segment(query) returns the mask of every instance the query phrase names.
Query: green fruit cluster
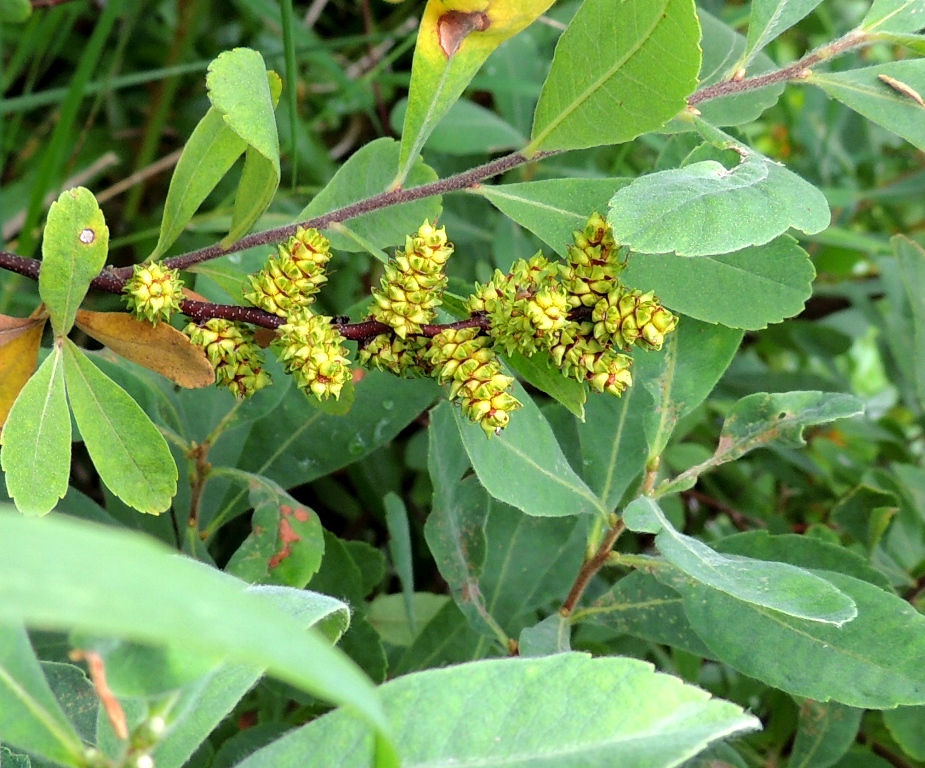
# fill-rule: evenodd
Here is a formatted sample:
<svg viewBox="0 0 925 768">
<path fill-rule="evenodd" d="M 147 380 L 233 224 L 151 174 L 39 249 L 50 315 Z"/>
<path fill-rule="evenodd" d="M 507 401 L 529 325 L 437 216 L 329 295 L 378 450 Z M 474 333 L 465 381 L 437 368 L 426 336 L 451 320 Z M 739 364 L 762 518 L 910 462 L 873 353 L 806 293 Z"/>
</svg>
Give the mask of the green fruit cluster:
<svg viewBox="0 0 925 768">
<path fill-rule="evenodd" d="M 430 376 L 446 387 L 449 398 L 458 402 L 464 415 L 491 436 L 506 427 L 521 403 L 511 394 L 514 379 L 505 373 L 497 354 L 546 354 L 565 375 L 587 384 L 594 391 L 619 395 L 632 384 L 630 348 L 658 350 L 679 321 L 652 293 L 628 288 L 618 280 L 629 253 L 616 243 L 608 223 L 598 214 L 593 214 L 582 231 L 576 231 L 565 262 L 552 261 L 539 253 L 528 260 L 518 260 L 507 274 L 497 270 L 489 283 L 477 284 L 466 305 L 471 319 L 446 326 L 431 327 L 447 283 L 444 267 L 455 249 L 443 229 L 426 221 L 386 265 L 379 287 L 373 289 L 370 317 L 378 334 L 360 340 L 358 363 L 400 376 Z M 249 277 L 245 298 L 255 306 L 284 319 L 271 346 L 282 365 L 306 394 L 319 399 L 338 398 L 352 376 L 344 335 L 331 317 L 312 313 L 311 306 L 327 278 L 326 267 L 331 256 L 329 241 L 316 230 L 299 228 L 256 275 Z M 214 319 L 200 325 L 190 324 L 185 330 L 193 342 L 203 347 L 216 370 L 217 381 L 243 398 L 270 383 L 263 369 L 263 355 L 250 330 L 229 321 Z M 152 263 L 138 268 L 127 290 L 129 303 L 136 315 L 155 322 L 177 308 L 182 286 L 176 273 Z"/>
<path fill-rule="evenodd" d="M 236 397 L 243 398 L 251 396 L 271 383 L 271 378 L 263 368 L 265 361 L 264 353 L 254 340 L 253 333 L 248 327 L 218 318 L 213 318 L 200 325 L 193 323 L 188 324 L 184 331 L 194 345 L 202 347 L 216 371 L 216 385 L 228 388 Z"/>
</svg>

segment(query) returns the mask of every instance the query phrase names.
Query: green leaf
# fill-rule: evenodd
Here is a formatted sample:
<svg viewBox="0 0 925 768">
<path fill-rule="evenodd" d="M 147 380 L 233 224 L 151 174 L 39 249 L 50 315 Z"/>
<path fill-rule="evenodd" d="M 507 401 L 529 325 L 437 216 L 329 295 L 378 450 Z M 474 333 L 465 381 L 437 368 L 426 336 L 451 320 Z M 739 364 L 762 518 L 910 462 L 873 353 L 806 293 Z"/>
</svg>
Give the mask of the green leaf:
<svg viewBox="0 0 925 768">
<path fill-rule="evenodd" d="M 743 335 L 741 331 L 703 323 L 690 318 L 682 318 L 675 332 L 669 334 L 661 353 L 637 351 L 634 356 L 634 374 L 635 386 L 644 386 L 652 396 L 655 405 L 644 415 L 644 426 L 651 458 L 662 453 L 678 421 L 704 401 L 729 365 L 739 346 Z"/>
<path fill-rule="evenodd" d="M 554 365 L 547 352 L 543 351 L 528 357 L 516 352 L 510 355 L 504 355 L 505 360 L 511 369 L 521 375 L 525 381 L 551 397 L 563 405 L 580 420 L 585 420 L 584 407 L 589 393 L 584 383 L 564 376 L 559 368 Z"/>
<path fill-rule="evenodd" d="M 262 676 L 262 668 L 230 663 L 224 663 L 213 670 L 207 680 L 192 683 L 182 689 L 171 711 L 178 715 L 150 753 L 158 768 L 181 768 L 206 738 Z M 350 619 L 350 609 L 340 600 L 315 592 L 270 586 L 250 587 L 247 591 L 267 600 L 294 618 L 306 629 L 313 627 L 333 643 L 346 631 Z"/>
<path fill-rule="evenodd" d="M 747 66 L 757 52 L 764 48 L 770 42 L 810 13 L 823 0 L 754 0 L 751 5 L 751 10 L 748 26 L 747 48 L 739 66 Z"/>
<path fill-rule="evenodd" d="M 396 184 L 407 187 L 406 180 L 417 157 L 428 137 L 458 98 L 490 54 L 502 43 L 528 26 L 552 4 L 553 0 L 525 0 L 478 4 L 463 0 L 429 0 L 421 20 L 412 67 L 408 106 L 404 121 Z"/>
<path fill-rule="evenodd" d="M 393 179 L 400 147 L 398 143 L 388 138 L 380 138 L 365 145 L 351 156 L 337 172 L 324 189 L 316 195 L 296 219 L 301 221 L 316 217 L 387 191 Z M 367 251 L 367 244 L 376 248 L 405 244 L 405 237 L 415 232 L 426 219 L 434 223 L 442 209 L 440 195 L 421 199 L 354 217 L 325 231 L 334 249 L 352 252 Z M 436 173 L 416 156 L 403 185 L 404 189 L 429 183 L 438 179 Z"/>
<path fill-rule="evenodd" d="M 161 258 L 177 239 L 200 206 L 245 150 L 247 146 L 246 142 L 232 131 L 225 122 L 220 111 L 213 106 L 201 120 L 188 139 L 172 176 L 166 199 L 157 246 L 151 255 L 153 259 Z"/>
<path fill-rule="evenodd" d="M 925 705 L 916 707 L 901 707 L 883 712 L 884 723 L 892 736 L 906 754 L 918 761 L 925 760 L 925 729 L 922 728 L 922 724 L 925 720 Z"/>
<path fill-rule="evenodd" d="M 868 31 L 889 32 L 916 32 L 925 27 L 925 12 L 919 0 L 874 0 L 861 25 L 861 29 Z"/>
<path fill-rule="evenodd" d="M 518 652 L 522 657 L 539 656 L 544 656 L 571 651 L 570 642 L 571 625 L 569 621 L 557 612 L 544 619 L 534 626 L 523 629 L 520 635 L 518 643 Z"/>
<path fill-rule="evenodd" d="M 576 425 L 581 447 L 582 475 L 593 492 L 601 499 L 605 509 L 614 510 L 634 479 L 643 473 L 648 455 L 643 419 L 653 410 L 651 396 L 642 385 L 630 387 L 620 398 L 609 396 L 592 396 L 586 406 L 587 418 Z"/>
<path fill-rule="evenodd" d="M 925 409 L 925 299 L 922 288 L 925 284 L 925 251 L 916 243 L 902 236 L 897 236 L 891 240 L 899 267 L 899 275 L 911 310 L 912 338 L 904 340 L 903 348 L 908 350 L 911 345 L 911 361 L 916 391 L 920 405 Z"/>
<path fill-rule="evenodd" d="M 168 508 L 177 490 L 178 470 L 163 436 L 136 402 L 120 387 L 95 366 L 84 353 L 67 339 L 64 348 L 64 364 L 68 396 L 78 428 L 101 479 L 112 492 L 126 504 L 145 513 L 158 514 Z"/>
<path fill-rule="evenodd" d="M 244 480 L 249 488 L 249 501 L 254 510 L 251 523 L 252 531 L 232 556 L 225 568 L 226 572 L 250 583 L 264 583 L 303 588 L 319 569 L 324 551 L 323 531 L 317 513 L 296 500 L 276 484 L 265 478 L 235 470 L 235 476 Z"/>
<path fill-rule="evenodd" d="M 80 766 L 84 764 L 82 744 L 80 738 L 62 711 L 47 682 L 24 629 L 19 623 L 0 624 L 0 738 L 9 745 L 65 765 Z"/>
<path fill-rule="evenodd" d="M 249 230 L 271 202 L 280 180 L 279 145 L 274 112 L 282 87 L 279 76 L 267 70 L 261 53 L 247 48 L 237 48 L 222 53 L 210 64 L 206 82 L 212 106 L 197 126 L 184 149 L 170 183 L 159 239 L 152 258 L 161 257 L 181 233 L 199 207 L 240 156 L 246 151 L 245 163 L 235 200 L 230 231 L 222 241 L 222 246 L 228 246 Z"/>
<path fill-rule="evenodd" d="M 815 571 L 855 601 L 858 617 L 840 627 L 796 618 L 745 602 L 690 580 L 682 579 L 675 585 L 684 596 L 686 612 L 694 628 L 717 658 L 748 675 L 789 693 L 823 702 L 833 700 L 853 707 L 880 709 L 906 704 L 925 704 L 925 617 L 900 598 L 865 582 L 829 571 Z M 759 643 L 743 642 L 745 637 L 761 638 Z"/>
<path fill-rule="evenodd" d="M 872 553 L 876 547 L 892 517 L 897 513 L 899 501 L 895 494 L 868 485 L 862 484 L 854 488 L 832 508 L 829 519 L 837 528 L 848 533 L 853 539 Z"/>
<path fill-rule="evenodd" d="M 631 178 L 582 179 L 578 178 L 550 179 L 532 182 L 490 185 L 480 185 L 473 191 L 485 197 L 500 211 L 537 236 L 562 255 L 567 254 L 567 246 L 572 243 L 572 232 L 583 230 L 589 216 L 596 211 L 603 211 L 615 192 L 630 183 Z"/>
<path fill-rule="evenodd" d="M 756 393 L 741 399 L 731 409 L 723 426 L 716 451 L 710 459 L 687 470 L 672 480 L 657 487 L 655 496 L 661 496 L 670 491 L 688 488 L 700 473 L 710 468 L 736 459 L 753 449 L 774 444 L 784 447 L 799 447 L 806 444 L 801 434 L 806 427 L 850 417 L 863 413 L 863 403 L 853 396 L 839 393 L 811 392 L 789 392 L 777 394 Z"/>
<path fill-rule="evenodd" d="M 100 708 L 100 698 L 84 670 L 74 664 L 62 662 L 41 661 L 41 667 L 49 686 L 65 716 L 85 743 L 93 743 L 96 734 L 97 720 Z"/>
<path fill-rule="evenodd" d="M 31 768 L 31 761 L 28 755 L 22 753 L 10 751 L 7 747 L 0 745 L 0 764 L 5 768 Z"/>
<path fill-rule="evenodd" d="M 756 559 L 785 562 L 802 568 L 835 571 L 870 583 L 892 593 L 890 582 L 884 574 L 867 564 L 863 557 L 843 547 L 809 536 L 793 534 L 770 535 L 767 531 L 749 531 L 724 538 L 714 543 L 714 548 L 720 552 L 742 555 Z"/>
<path fill-rule="evenodd" d="M 688 0 L 641 0 L 631 3 L 615 3 L 610 0 L 585 0 L 559 40 L 552 65 L 536 108 L 531 142 L 525 153 L 553 149 L 573 149 L 621 143 L 658 128 L 686 107 L 686 99 L 695 89 L 700 66 L 699 25 L 693 3 Z"/>
<path fill-rule="evenodd" d="M 39 293 L 48 310 L 56 336 L 65 337 L 73 326 L 77 311 L 92 281 L 104 266 L 108 252 L 109 231 L 102 213 L 93 194 L 85 188 L 77 187 L 63 192 L 50 208 L 42 244 L 42 266 L 39 278 Z"/>
<path fill-rule="evenodd" d="M 396 594 L 380 594 L 370 602 L 367 618 L 385 643 L 395 646 L 408 647 L 414 642 L 420 631 L 444 606 L 451 599 L 446 595 L 427 592 L 416 592 L 412 599 L 416 621 L 416 628 L 411 627 L 404 595 Z"/>
<path fill-rule="evenodd" d="M 921 102 L 925 93 L 925 60 L 913 59 L 835 73 L 814 72 L 806 81 L 820 87 L 828 94 L 873 122 L 902 137 L 919 149 L 925 149 L 925 107 Z M 880 76 L 888 78 L 886 82 Z"/>
<path fill-rule="evenodd" d="M 275 73 L 268 73 L 263 57 L 256 51 L 245 47 L 223 52 L 211 62 L 206 80 L 210 101 L 221 114 L 226 125 L 248 145 L 244 168 L 237 192 L 230 231 L 222 241 L 223 246 L 229 245 L 246 233 L 267 208 L 275 193 L 280 179 L 279 143 L 274 112 L 283 85 Z"/>
<path fill-rule="evenodd" d="M 684 601 L 679 593 L 656 579 L 652 574 L 637 569 L 621 579 L 611 589 L 596 599 L 591 606 L 576 611 L 573 615 L 574 622 L 587 622 L 607 627 L 619 632 L 639 637 L 654 643 L 676 647 L 701 658 L 712 658 L 711 652 L 691 627 L 683 608 Z"/>
<path fill-rule="evenodd" d="M 30 0 L 0 0 L 0 23 L 10 23 L 15 24 L 24 22 L 31 16 L 32 10 L 32 6 Z"/>
<path fill-rule="evenodd" d="M 680 533 L 673 527 L 655 501 L 648 497 L 638 497 L 626 509 L 622 518 L 630 530 L 657 534 L 655 543 L 664 558 L 691 578 L 747 603 L 768 608 L 785 615 L 816 622 L 841 626 L 858 616 L 853 601 L 826 581 L 801 568 L 784 563 L 720 554 L 698 540 Z"/>
<path fill-rule="evenodd" d="M 465 447 L 479 480 L 492 496 L 521 510 L 529 515 L 544 516 L 563 516 L 587 513 L 605 513 L 600 501 L 568 464 L 548 423 L 522 387 L 515 383 L 515 396 L 523 405 L 500 435 L 488 439 L 478 426 L 467 423 L 458 410 L 453 410 Z"/>
<path fill-rule="evenodd" d="M 559 768 L 587 768 L 619 765 L 628 768 L 657 768 L 677 765 L 718 739 L 760 727 L 758 720 L 730 702 L 711 699 L 707 693 L 666 674 L 655 673 L 650 664 L 627 658 L 591 658 L 582 654 L 567 653 L 535 659 L 509 659 L 485 661 L 408 675 L 381 686 L 382 701 L 393 722 L 404 768 L 428 765 L 477 765 L 487 768 L 517 765 L 555 765 Z M 323 717 L 286 736 L 240 763 L 240 768 L 303 764 L 310 755 L 325 754 L 330 762 L 345 768 L 368 766 L 371 755 L 369 741 L 352 714 L 342 710 Z M 475 701 L 481 703 L 477 727 L 459 727 L 463 712 Z M 550 695 L 551 691 L 577 691 L 576 696 Z"/>
<path fill-rule="evenodd" d="M 712 160 L 693 163 L 683 168 L 661 171 L 640 177 L 613 195 L 608 219 L 617 240 L 642 253 L 676 253 L 680 256 L 700 256 L 725 253 L 767 243 L 793 227 L 809 234 L 819 232 L 828 226 L 830 219 L 829 209 L 823 193 L 786 168 L 754 153 L 731 170 Z"/>
<path fill-rule="evenodd" d="M 14 403 L 2 433 L 2 451 L 0 457 L 7 490 L 21 512 L 30 515 L 43 515 L 49 512 L 67 492 L 71 452 L 71 421 L 67 403 L 64 370 L 60 348 L 56 346 L 25 385 Z"/>
<path fill-rule="evenodd" d="M 622 277 L 627 286 L 654 291 L 664 305 L 675 311 L 708 323 L 718 323 L 727 327 L 757 330 L 800 313 L 811 294 L 815 270 L 809 256 L 791 236 L 783 235 L 764 245 L 745 248 L 732 253 L 692 258 L 671 254 L 633 254 Z"/>
<path fill-rule="evenodd" d="M 22 621 L 31 626 L 116 636 L 156 645 L 180 644 L 192 652 L 226 656 L 229 661 L 260 668 L 312 694 L 337 703 L 349 703 L 383 733 L 389 727 L 370 683 L 343 655 L 278 608 L 245 591 L 245 584 L 175 553 L 147 537 L 60 517 L 34 521 L 12 515 L 0 515 L 0 621 Z"/>
<path fill-rule="evenodd" d="M 800 707 L 799 722 L 789 762 L 787 768 L 828 768 L 836 764 L 855 741 L 860 725 L 863 710 L 845 706 L 836 702 L 820 703 L 808 699 L 803 701 Z"/>
<path fill-rule="evenodd" d="M 446 154 L 459 155 L 493 154 L 516 149 L 525 145 L 527 140 L 520 132 L 495 113 L 467 99 L 461 99 L 452 104 L 445 116 L 435 127 L 424 146 L 432 150 Z M 407 110 L 408 100 L 402 100 L 395 105 L 389 120 L 397 134 L 400 130 Z"/>
<path fill-rule="evenodd" d="M 732 28 L 702 8 L 697 8 L 702 31 L 701 47 L 703 51 L 699 89 L 727 79 L 734 71 L 737 62 L 741 61 L 746 45 L 746 39 Z M 766 110 L 776 104 L 787 83 L 779 82 L 763 87 L 717 97 L 697 104 L 703 120 L 714 126 L 729 126 L 749 123 L 755 120 Z M 753 57 L 748 71 L 749 75 L 758 75 L 777 69 L 775 62 L 763 53 L 759 52 Z M 690 123 L 675 120 L 668 124 L 668 129 L 689 131 L 693 129 Z"/>
<path fill-rule="evenodd" d="M 412 632 L 416 634 L 417 626 L 414 611 L 414 581 L 411 536 L 407 509 L 402 499 L 396 493 L 390 492 L 383 499 L 386 515 L 386 522 L 389 533 L 389 549 L 394 567 L 400 583 Z"/>
</svg>

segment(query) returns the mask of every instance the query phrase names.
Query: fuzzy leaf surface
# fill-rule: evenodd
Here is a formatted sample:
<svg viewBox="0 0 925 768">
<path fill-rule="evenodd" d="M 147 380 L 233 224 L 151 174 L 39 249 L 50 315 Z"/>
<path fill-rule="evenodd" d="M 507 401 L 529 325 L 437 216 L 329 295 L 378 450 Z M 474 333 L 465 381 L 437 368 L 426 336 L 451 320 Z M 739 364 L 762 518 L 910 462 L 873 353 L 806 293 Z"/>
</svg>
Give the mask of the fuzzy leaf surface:
<svg viewBox="0 0 925 768">
<path fill-rule="evenodd" d="M 102 212 L 93 194 L 83 187 L 77 187 L 63 192 L 49 210 L 42 246 L 42 267 L 39 278 L 39 293 L 48 310 L 56 336 L 64 337 L 73 325 L 78 307 L 83 300 L 92 281 L 104 266 L 108 252 L 109 231 Z"/>
<path fill-rule="evenodd" d="M 700 66 L 699 25 L 693 3 L 688 0 L 640 0 L 630 3 L 615 3 L 610 0 L 587 0 L 582 5 L 559 40 L 552 65 L 535 112 L 531 141 L 526 152 L 550 149 L 574 149 L 621 143 L 661 127 L 685 107 L 687 98 L 695 89 Z"/>
<path fill-rule="evenodd" d="M 48 513 L 67 492 L 71 452 L 71 420 L 67 402 L 63 361 L 60 347 L 56 347 L 25 385 L 14 403 L 2 433 L 2 451 L 0 457 L 7 490 L 21 512 L 28 515 L 43 515 Z"/>
<path fill-rule="evenodd" d="M 650 664 L 628 658 L 591 658 L 583 654 L 566 653 L 535 659 L 506 659 L 477 662 L 413 674 L 391 681 L 380 688 L 383 704 L 393 722 L 404 767 L 476 765 L 488 768 L 517 765 L 555 765 L 559 768 L 601 768 L 618 764 L 627 768 L 665 768 L 679 764 L 716 740 L 759 727 L 758 720 L 727 701 L 711 699 L 706 692 L 667 675 L 655 673 Z M 370 742 L 356 718 L 342 709 L 314 721 L 250 756 L 239 768 L 260 768 L 299 763 L 320 751 L 342 768 L 370 765 Z M 479 728 L 460 728 L 460 720 L 473 701 L 480 702 Z M 581 690 L 582 696 L 569 697 L 549 695 L 554 690 Z M 504 738 L 484 736 L 504 732 Z"/>
<path fill-rule="evenodd" d="M 861 25 L 865 31 L 897 32 L 916 32 L 925 27 L 925 8 L 919 0 L 874 0 Z"/>
<path fill-rule="evenodd" d="M 752 155 L 731 170 L 712 160 L 696 162 L 682 168 L 661 171 L 640 177 L 613 195 L 608 220 L 618 241 L 641 253 L 676 253 L 680 256 L 701 256 L 727 253 L 767 243 L 793 227 L 809 234 L 820 232 L 828 226 L 830 219 L 828 204 L 822 192 L 789 170 L 760 156 Z"/>
</svg>

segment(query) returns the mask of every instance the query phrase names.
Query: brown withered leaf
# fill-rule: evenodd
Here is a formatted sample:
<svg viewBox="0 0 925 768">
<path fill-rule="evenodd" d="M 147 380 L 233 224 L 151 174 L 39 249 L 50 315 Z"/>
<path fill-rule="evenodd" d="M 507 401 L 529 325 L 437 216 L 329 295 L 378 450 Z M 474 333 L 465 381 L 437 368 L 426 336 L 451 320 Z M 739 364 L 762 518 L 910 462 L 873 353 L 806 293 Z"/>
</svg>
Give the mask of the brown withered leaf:
<svg viewBox="0 0 925 768">
<path fill-rule="evenodd" d="M 4 424 L 15 400 L 37 367 L 38 353 L 47 316 L 41 316 L 25 319 L 0 315 L 0 428 Z"/>
<path fill-rule="evenodd" d="M 156 326 L 137 320 L 127 313 L 78 310 L 75 324 L 83 331 L 122 357 L 156 372 L 185 388 L 201 388 L 214 383 L 214 370 L 202 349 L 192 344 L 187 336 L 163 321 Z"/>
</svg>

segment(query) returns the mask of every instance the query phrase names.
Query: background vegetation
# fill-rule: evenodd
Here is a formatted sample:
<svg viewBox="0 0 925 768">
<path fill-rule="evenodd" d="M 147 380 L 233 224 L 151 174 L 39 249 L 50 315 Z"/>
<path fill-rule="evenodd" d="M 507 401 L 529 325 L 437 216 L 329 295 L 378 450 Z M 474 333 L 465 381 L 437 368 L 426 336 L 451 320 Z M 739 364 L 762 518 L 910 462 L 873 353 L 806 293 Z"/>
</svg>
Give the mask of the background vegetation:
<svg viewBox="0 0 925 768">
<path fill-rule="evenodd" d="M 925 629 L 925 515 L 923 330 L 925 185 L 920 126 L 898 136 L 814 87 L 790 84 L 730 133 L 822 190 L 832 212 L 831 226 L 812 235 L 793 231 L 816 267 L 811 296 L 782 318 L 724 328 L 682 316 L 682 346 L 713 345 L 671 381 L 692 391 L 677 424 L 662 433 L 661 466 L 620 465 L 609 452 L 614 405 L 602 395 L 582 404 L 518 388 L 532 406 L 512 418 L 547 421 L 558 448 L 544 454 L 538 439 L 533 463 L 591 486 L 602 518 L 633 498 L 641 482 L 666 482 L 710 459 L 734 403 L 753 393 L 819 392 L 846 395 L 846 400 L 781 400 L 796 422 L 789 439 L 717 467 L 659 499 L 662 513 L 635 507 L 614 555 L 594 561 L 604 523 L 519 511 L 549 499 L 543 487 L 516 489 L 518 465 L 492 470 L 466 437 L 466 451 L 436 383 L 367 372 L 345 405 L 318 409 L 276 369 L 275 385 L 242 404 L 220 389 L 179 390 L 77 331 L 71 335 L 165 432 L 181 476 L 170 512 L 153 517 L 130 508 L 102 483 L 82 443 L 75 444 L 68 492 L 52 517 L 91 520 L 111 528 L 97 539 L 62 520 L 40 536 L 9 522 L 0 577 L 0 617 L 27 616 L 30 626 L 76 630 L 30 632 L 36 656 L 80 739 L 72 742 L 33 675 L 28 697 L 0 688 L 0 759 L 19 766 L 48 760 L 67 765 L 105 764 L 231 766 L 255 752 L 254 764 L 272 765 L 289 753 L 318 766 L 341 763 L 307 757 L 313 745 L 365 739 L 344 715 L 273 751 L 256 751 L 342 702 L 353 702 L 376 725 L 377 706 L 363 704 L 366 682 L 338 656 L 325 656 L 329 677 L 310 658 L 328 648 L 273 646 L 297 622 L 318 627 L 375 683 L 453 664 L 514 655 L 547 657 L 541 686 L 523 700 L 550 697 L 568 706 L 562 730 L 576 732 L 588 721 L 627 720 L 671 694 L 652 688 L 644 667 L 618 667 L 623 658 L 639 659 L 756 715 L 762 727 L 733 708 L 713 733 L 660 757 L 653 742 L 635 764 L 604 750 L 593 765 L 722 765 L 869 768 L 925 765 Z M 236 47 L 254 48 L 287 82 L 277 109 L 282 162 L 280 191 L 253 229 L 265 230 L 338 207 L 382 188 L 356 171 L 350 197 L 316 197 L 350 157 L 379 138 L 400 136 L 422 3 L 355 0 L 215 3 L 75 0 L 36 9 L 24 23 L 1 25 L 0 219 L 7 251 L 36 257 L 48 208 L 61 190 L 80 185 L 92 189 L 110 227 L 109 265 L 143 262 L 156 247 L 172 166 L 209 106 L 205 70 L 217 55 Z M 870 643 L 901 668 L 886 686 L 865 688 L 865 673 L 792 649 L 755 621 L 734 619 L 741 649 L 768 642 L 779 659 L 770 673 L 717 651 L 718 640 L 681 609 L 685 585 L 657 580 L 646 570 L 671 526 L 726 553 L 844 573 L 896 598 L 868 627 Z M 421 150 L 424 161 L 441 179 L 528 144 L 536 104 L 560 35 L 582 3 L 564 0 L 493 53 Z M 469 190 L 406 211 L 397 219 L 409 233 L 435 212 L 457 248 L 447 268 L 455 294 L 547 246 L 488 192 Z M 652 132 L 625 143 L 571 151 L 514 168 L 497 183 L 630 178 L 678 167 L 704 140 L 693 132 Z M 856 27 L 870 8 L 862 0 L 825 0 L 766 47 L 749 74 L 788 64 Z M 318 311 L 361 320 L 384 265 L 334 227 L 335 254 Z M 479 717 L 479 706 L 515 686 L 501 665 L 438 679 L 413 694 L 422 713 L 462 701 L 447 727 Z M 261 267 L 270 250 L 265 245 L 196 266 L 184 276 L 199 295 L 220 304 L 240 302 L 240 279 Z M 212 192 L 167 255 L 213 245 L 229 231 L 239 166 Z M 283 508 L 315 511 L 287 575 L 269 573 L 276 540 L 259 534 L 279 527 Z M 25 318 L 40 302 L 36 281 L 3 270 L 0 274 L 0 314 Z M 827 65 L 834 73 L 916 57 L 922 42 L 850 50 Z M 747 33 L 750 5 L 703 0 L 701 20 Z M 117 534 L 137 530 L 212 567 L 178 570 L 159 551 Z M 115 698 L 108 699 L 75 668 L 72 646 L 105 665 Z M 26 701 L 39 702 L 44 737 L 21 736 L 2 711 L 22 713 Z M 80 576 L 93 599 L 35 586 L 74 582 L 72 551 L 100 566 Z M 221 570 L 253 583 L 291 616 L 242 600 Z M 0 667 L 22 675 L 23 634 L 2 630 Z M 666 381 L 657 352 L 636 362 L 638 398 L 656 395 L 644 382 Z M 119 297 L 91 290 L 82 306 L 99 311 L 123 309 Z M 581 668 L 557 669 L 556 651 L 591 652 Z M 620 674 L 626 685 L 595 699 L 594 682 Z M 304 586 L 319 597 L 303 605 L 275 585 Z M 537 723 L 512 717 L 502 733 L 531 733 Z M 234 667 L 202 654 L 237 645 Z M 224 608 L 236 623 L 213 627 L 208 617 Z M 743 734 L 689 757 L 724 734 Z M 708 294 L 707 315 L 727 299 Z M 131 735 L 119 740 L 118 711 Z M 396 235 L 372 251 L 402 244 Z"/>
</svg>

